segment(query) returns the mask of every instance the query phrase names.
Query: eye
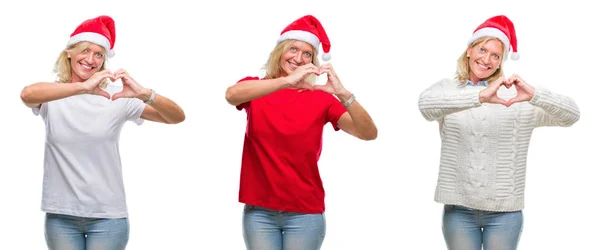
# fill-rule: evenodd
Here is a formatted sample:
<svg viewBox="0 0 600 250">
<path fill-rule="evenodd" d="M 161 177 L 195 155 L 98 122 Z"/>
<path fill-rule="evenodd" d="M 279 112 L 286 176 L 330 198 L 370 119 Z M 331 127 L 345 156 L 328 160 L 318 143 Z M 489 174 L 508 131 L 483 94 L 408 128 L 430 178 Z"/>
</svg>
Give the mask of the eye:
<svg viewBox="0 0 600 250">
<path fill-rule="evenodd" d="M 493 55 L 494 59 L 500 60 L 498 59 L 502 58 L 497 54 L 495 54 Z"/>
<path fill-rule="evenodd" d="M 479 47 L 479 52 L 484 53 L 486 52 L 485 48 L 481 47 Z"/>
<path fill-rule="evenodd" d="M 95 56 L 99 58 L 102 58 L 104 55 L 101 53 L 97 52 L 96 54 L 95 52 Z"/>
<path fill-rule="evenodd" d="M 295 52 L 297 51 L 297 48 L 295 47 L 290 47 L 290 51 Z"/>
<path fill-rule="evenodd" d="M 308 58 L 312 57 L 312 53 L 308 52 L 306 52 L 305 51 L 304 56 Z"/>
<path fill-rule="evenodd" d="M 82 53 L 85 53 L 89 52 L 89 49 L 87 48 L 83 50 Z"/>
</svg>

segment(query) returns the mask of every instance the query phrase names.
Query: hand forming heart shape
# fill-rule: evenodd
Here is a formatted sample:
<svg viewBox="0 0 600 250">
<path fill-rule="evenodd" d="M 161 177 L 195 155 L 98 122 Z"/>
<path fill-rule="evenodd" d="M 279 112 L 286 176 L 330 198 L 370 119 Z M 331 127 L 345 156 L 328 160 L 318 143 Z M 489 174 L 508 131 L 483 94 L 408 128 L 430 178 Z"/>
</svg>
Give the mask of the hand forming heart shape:
<svg viewBox="0 0 600 250">
<path fill-rule="evenodd" d="M 138 98 L 142 100 L 147 100 L 151 94 L 150 90 L 144 88 L 139 84 L 123 69 L 120 69 L 113 73 L 109 70 L 100 71 L 95 73 L 92 77 L 83 82 L 85 93 L 102 96 L 108 99 L 115 100 L 121 98 Z M 114 94 L 111 99 L 110 94 L 102 89 L 101 86 L 105 79 L 109 79 L 112 83 L 118 80 L 121 80 L 123 87 L 122 91 Z"/>
<path fill-rule="evenodd" d="M 349 98 L 351 94 L 345 89 L 334 70 L 331 64 L 324 64 L 319 68 L 320 74 L 327 74 L 327 82 L 323 85 L 318 85 L 314 86 L 315 89 L 324 91 L 339 97 L 342 96 Z"/>
<path fill-rule="evenodd" d="M 114 82 L 114 74 L 107 70 L 103 71 L 100 71 L 93 74 L 92 76 L 82 83 L 83 87 L 84 93 L 101 96 L 110 99 L 110 94 L 102 89 L 102 87 L 106 87 L 103 83 L 107 78 Z"/>
<path fill-rule="evenodd" d="M 144 101 L 149 99 L 152 91 L 143 87 L 135 80 L 130 76 L 128 72 L 123 69 L 118 69 L 114 74 L 113 79 L 116 80 L 120 79 L 122 83 L 123 87 L 122 91 L 115 93 L 112 97 L 112 101 L 120 98 L 137 98 Z"/>
<path fill-rule="evenodd" d="M 507 79 L 503 78 L 504 77 L 499 78 L 493 82 L 486 88 L 480 92 L 480 103 L 488 103 L 501 104 L 509 107 L 513 104 L 519 102 L 523 102 L 531 100 L 535 93 L 535 89 L 524 81 L 519 75 L 513 75 Z M 514 85 L 518 94 L 509 100 L 505 100 L 497 96 L 497 92 L 502 85 L 509 89 Z"/>
</svg>

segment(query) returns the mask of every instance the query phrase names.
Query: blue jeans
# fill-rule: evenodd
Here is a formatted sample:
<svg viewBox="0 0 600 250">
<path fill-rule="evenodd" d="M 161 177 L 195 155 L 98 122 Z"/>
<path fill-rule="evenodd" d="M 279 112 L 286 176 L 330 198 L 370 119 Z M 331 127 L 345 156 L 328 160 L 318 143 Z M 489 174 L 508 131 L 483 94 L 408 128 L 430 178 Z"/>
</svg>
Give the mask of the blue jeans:
<svg viewBox="0 0 600 250">
<path fill-rule="evenodd" d="M 483 250 L 516 250 L 522 230 L 523 220 L 523 216 L 521 211 L 511 212 L 503 212 L 483 211 L 456 205 L 445 205 L 443 219 L 443 232 L 445 240 L 449 250 L 481 250 L 483 246 Z"/>
<path fill-rule="evenodd" d="M 45 232 L 46 242 L 49 250 L 122 250 L 126 247 L 129 237 L 129 222 L 127 218 L 112 219 L 94 218 L 88 218 L 59 214 L 47 213 L 45 221 Z"/>
<path fill-rule="evenodd" d="M 248 250 L 316 250 L 320 249 L 324 239 L 326 230 L 325 216 L 321 213 L 317 214 L 305 214 L 299 213 L 278 211 L 250 205 L 245 205 L 243 219 L 243 234 L 246 246 Z"/>
</svg>

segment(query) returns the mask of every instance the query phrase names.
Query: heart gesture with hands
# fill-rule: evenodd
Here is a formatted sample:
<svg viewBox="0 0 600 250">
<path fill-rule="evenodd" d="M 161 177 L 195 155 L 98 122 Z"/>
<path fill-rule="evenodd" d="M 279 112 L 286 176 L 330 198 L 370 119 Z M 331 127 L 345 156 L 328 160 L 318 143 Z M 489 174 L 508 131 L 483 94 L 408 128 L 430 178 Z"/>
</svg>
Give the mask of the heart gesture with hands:
<svg viewBox="0 0 600 250">
<path fill-rule="evenodd" d="M 88 79 L 82 83 L 84 87 L 84 93 L 89 94 L 101 96 L 110 99 L 110 94 L 102 89 L 100 86 L 103 81 L 108 78 L 109 79 L 114 82 L 116 79 L 111 71 L 107 70 L 103 70 L 105 71 L 100 71 L 95 73 Z"/>
<path fill-rule="evenodd" d="M 505 87 L 506 85 L 506 80 L 502 77 L 501 77 L 496 80 L 487 86 L 485 89 L 480 92 L 480 96 L 479 98 L 481 103 L 485 103 L 500 104 L 507 106 L 507 101 L 499 97 L 498 97 L 497 93 L 500 87 L 504 85 Z"/>
<path fill-rule="evenodd" d="M 493 82 L 486 88 L 480 92 L 480 103 L 486 103 L 501 104 L 509 107 L 513 104 L 518 102 L 522 102 L 529 101 L 533 97 L 535 92 L 535 88 L 526 83 L 519 75 L 513 75 L 507 79 L 503 78 L 504 77 L 499 78 Z M 517 95 L 509 100 L 505 100 L 497 96 L 497 92 L 502 85 L 509 89 L 514 85 L 517 91 Z"/>
<path fill-rule="evenodd" d="M 507 88 L 511 88 L 509 86 L 515 86 L 517 93 L 517 95 L 509 100 L 507 102 L 506 106 L 509 107 L 513 104 L 519 102 L 523 102 L 530 101 L 533 97 L 535 93 L 535 88 L 526 83 L 521 77 L 516 74 L 507 79 L 510 84 Z"/>
<path fill-rule="evenodd" d="M 313 90 L 313 86 L 307 82 L 303 80 L 310 74 L 320 75 L 320 71 L 314 64 L 310 63 L 297 67 L 292 73 L 285 77 L 287 84 L 292 87 L 310 90 Z"/>
<path fill-rule="evenodd" d="M 320 74 L 324 74 L 323 73 L 327 74 L 327 82 L 323 85 L 318 85 L 314 87 L 315 89 L 324 91 L 331 94 L 338 96 L 343 95 L 345 94 L 350 95 L 349 93 L 344 87 L 341 83 L 331 64 L 325 64 L 320 67 Z"/>
<path fill-rule="evenodd" d="M 137 98 L 144 101 L 150 98 L 151 92 L 150 90 L 143 87 L 128 74 L 128 72 L 123 69 L 118 69 L 114 74 L 114 80 L 121 79 L 123 87 L 122 91 L 115 93 L 112 97 L 112 101 L 122 98 Z"/>
</svg>

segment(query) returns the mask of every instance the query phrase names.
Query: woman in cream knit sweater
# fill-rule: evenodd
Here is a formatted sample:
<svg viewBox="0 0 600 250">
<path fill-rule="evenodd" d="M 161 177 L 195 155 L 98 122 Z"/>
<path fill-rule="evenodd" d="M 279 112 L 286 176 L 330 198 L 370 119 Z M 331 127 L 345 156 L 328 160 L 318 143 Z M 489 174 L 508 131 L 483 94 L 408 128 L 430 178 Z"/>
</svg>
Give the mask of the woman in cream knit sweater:
<svg viewBox="0 0 600 250">
<path fill-rule="evenodd" d="M 438 121 L 442 143 L 439 174 L 434 201 L 444 204 L 443 232 L 448 248 L 454 250 L 480 250 L 513 249 L 517 248 L 522 226 L 522 210 L 524 206 L 525 173 L 528 148 L 533 129 L 542 126 L 570 126 L 579 120 L 579 110 L 573 99 L 552 92 L 539 86 L 531 86 L 518 75 L 503 77 L 502 64 L 511 51 L 513 59 L 518 59 L 515 30 L 511 21 L 506 16 L 496 16 L 487 20 L 476 29 L 458 63 L 456 80 L 445 79 L 431 86 L 421 93 L 419 100 L 419 109 L 427 121 Z"/>
</svg>

